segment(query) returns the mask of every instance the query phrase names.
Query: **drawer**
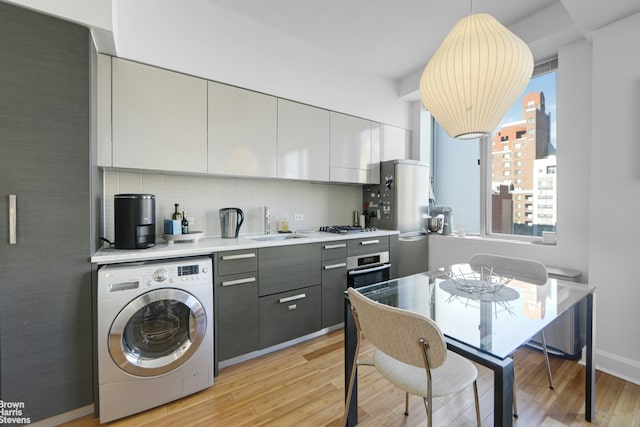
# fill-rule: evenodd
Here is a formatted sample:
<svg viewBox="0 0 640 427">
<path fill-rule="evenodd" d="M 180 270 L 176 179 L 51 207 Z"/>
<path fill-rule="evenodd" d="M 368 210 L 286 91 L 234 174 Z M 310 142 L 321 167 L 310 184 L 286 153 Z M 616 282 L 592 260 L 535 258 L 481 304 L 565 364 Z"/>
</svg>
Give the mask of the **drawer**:
<svg viewBox="0 0 640 427">
<path fill-rule="evenodd" d="M 342 258 L 346 258 L 347 250 L 347 245 L 346 241 L 333 241 L 331 242 L 322 243 L 322 261 L 338 259 Z"/>
<path fill-rule="evenodd" d="M 214 254 L 217 264 L 215 273 L 219 276 L 241 273 L 245 272 L 256 271 L 258 266 L 258 255 L 257 250 L 239 250 L 235 251 L 227 251 Z"/>
<path fill-rule="evenodd" d="M 295 244 L 291 245 L 259 249 L 259 266 L 261 273 L 263 268 L 274 268 L 314 262 L 318 263 L 321 258 L 321 243 L 311 243 L 309 244 Z"/>
<path fill-rule="evenodd" d="M 348 257 L 372 253 L 376 253 L 385 251 L 389 251 L 389 236 L 377 236 L 379 237 L 374 237 L 354 239 L 347 241 L 347 255 Z"/>
<path fill-rule="evenodd" d="M 310 286 L 321 284 L 321 273 L 320 264 L 317 259 L 315 262 L 311 263 L 271 268 L 260 268 L 260 274 L 259 295 L 264 296 Z"/>
<path fill-rule="evenodd" d="M 259 298 L 260 345 L 262 349 L 321 330 L 321 285 L 296 290 Z"/>
</svg>

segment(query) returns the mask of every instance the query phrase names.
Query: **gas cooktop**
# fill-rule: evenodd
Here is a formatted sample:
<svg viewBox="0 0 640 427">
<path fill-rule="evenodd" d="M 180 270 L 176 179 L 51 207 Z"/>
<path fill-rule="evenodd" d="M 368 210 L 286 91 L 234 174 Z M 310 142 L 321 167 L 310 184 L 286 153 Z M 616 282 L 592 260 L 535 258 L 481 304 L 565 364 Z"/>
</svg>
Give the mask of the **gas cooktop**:
<svg viewBox="0 0 640 427">
<path fill-rule="evenodd" d="M 334 233 L 339 234 L 357 233 L 361 232 L 374 231 L 378 229 L 374 227 L 367 228 L 363 228 L 359 226 L 347 225 L 340 225 L 338 226 L 323 226 L 319 228 L 319 231 Z"/>
</svg>

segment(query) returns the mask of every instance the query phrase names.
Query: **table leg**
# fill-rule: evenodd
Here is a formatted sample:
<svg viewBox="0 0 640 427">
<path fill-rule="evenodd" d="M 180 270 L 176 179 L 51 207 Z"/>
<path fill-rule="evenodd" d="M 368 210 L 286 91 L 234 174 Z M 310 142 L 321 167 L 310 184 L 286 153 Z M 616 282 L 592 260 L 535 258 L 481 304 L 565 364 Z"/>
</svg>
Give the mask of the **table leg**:
<svg viewBox="0 0 640 427">
<path fill-rule="evenodd" d="M 513 424 L 513 406 L 514 365 L 512 358 L 505 359 L 510 362 L 502 366 L 496 366 L 492 368 L 494 371 L 494 426 L 499 427 L 511 427 Z"/>
<path fill-rule="evenodd" d="M 585 419 L 588 421 L 594 421 L 595 417 L 595 365 L 593 361 L 593 312 L 594 306 L 593 295 L 591 292 L 586 298 L 586 349 L 585 402 Z"/>
<path fill-rule="evenodd" d="M 349 301 L 345 297 L 344 308 L 344 323 L 345 375 L 345 400 L 346 400 L 349 383 L 354 360 L 356 356 L 357 337 L 355 324 Z M 348 404 L 348 417 L 346 425 L 350 427 L 358 424 L 358 408 L 357 367 L 354 380 L 351 400 Z"/>
</svg>

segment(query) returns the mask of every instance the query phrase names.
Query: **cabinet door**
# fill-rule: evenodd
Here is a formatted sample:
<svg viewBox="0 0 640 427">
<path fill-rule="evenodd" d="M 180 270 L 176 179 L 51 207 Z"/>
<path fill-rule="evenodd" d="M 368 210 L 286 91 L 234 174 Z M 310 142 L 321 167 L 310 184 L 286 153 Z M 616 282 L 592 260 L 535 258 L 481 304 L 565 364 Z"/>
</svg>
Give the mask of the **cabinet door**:
<svg viewBox="0 0 640 427">
<path fill-rule="evenodd" d="M 322 262 L 322 328 L 329 327 L 340 323 L 344 321 L 344 292 L 347 288 L 348 279 L 347 278 L 347 271 L 346 258 L 336 260 L 326 261 Z"/>
<path fill-rule="evenodd" d="M 411 132 L 405 129 L 385 124 L 382 124 L 381 133 L 382 131 L 381 142 L 381 161 L 400 159 L 411 160 Z"/>
<path fill-rule="evenodd" d="M 339 182 L 368 183 L 371 159 L 371 121 L 335 112 L 331 112 L 331 133 L 330 156 L 330 180 Z"/>
<path fill-rule="evenodd" d="M 90 405 L 93 401 L 92 310 L 92 286 L 90 256 L 90 235 L 89 142 L 90 36 L 86 28 L 0 1 L 0 46 L 2 94 L 0 98 L 0 219 L 2 223 L 0 227 L 0 399 L 6 402 L 23 402 L 22 415 L 33 422 Z M 9 244 L 9 194 L 16 195 L 16 244 Z"/>
<path fill-rule="evenodd" d="M 283 178 L 322 181 L 329 181 L 330 119 L 330 112 L 326 110 L 278 98 L 278 177 Z"/>
<path fill-rule="evenodd" d="M 266 177 L 275 178 L 277 173 L 277 99 L 271 96 L 214 82 L 208 82 L 208 173 L 213 174 L 220 174 L 238 176 Z"/>
<path fill-rule="evenodd" d="M 112 64 L 112 112 L 113 166 L 118 167 L 203 173 L 207 173 L 207 92 L 205 80 L 113 57 Z"/>
<path fill-rule="evenodd" d="M 227 276 L 216 281 L 217 314 L 218 322 L 216 327 L 218 331 L 217 347 L 218 351 L 218 359 L 222 361 L 254 351 L 258 349 L 259 326 L 258 321 L 258 289 L 257 272 L 250 272 Z"/>
</svg>

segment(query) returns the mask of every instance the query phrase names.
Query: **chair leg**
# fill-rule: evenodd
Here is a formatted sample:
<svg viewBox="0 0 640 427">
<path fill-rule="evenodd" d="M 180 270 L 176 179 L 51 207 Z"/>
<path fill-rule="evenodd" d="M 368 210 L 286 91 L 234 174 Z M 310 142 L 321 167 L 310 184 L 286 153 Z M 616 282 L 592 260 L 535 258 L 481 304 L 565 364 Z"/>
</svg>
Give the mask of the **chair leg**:
<svg viewBox="0 0 640 427">
<path fill-rule="evenodd" d="M 477 427 L 481 427 L 481 421 L 479 405 L 478 390 L 477 385 L 477 381 L 474 381 L 473 383 L 474 397 L 476 413 Z"/>
<path fill-rule="evenodd" d="M 423 397 L 423 400 L 427 416 L 427 423 L 428 427 L 431 427 L 432 425 L 432 415 L 430 410 L 430 406 L 431 406 L 427 399 Z"/>
<path fill-rule="evenodd" d="M 409 394 L 407 391 L 405 394 L 405 408 L 404 415 L 407 416 L 409 415 L 408 409 L 409 405 Z"/>
<path fill-rule="evenodd" d="M 541 341 L 542 347 L 546 362 L 548 378 L 549 382 L 549 387 L 550 389 L 554 389 L 553 381 L 552 376 L 549 359 L 544 331 L 543 329 L 540 333 L 541 337 Z"/>
<path fill-rule="evenodd" d="M 513 411 L 513 415 L 516 419 L 518 417 L 517 402 L 516 390 L 515 375 L 515 369 L 514 371 L 514 375 L 512 391 L 512 399 Z M 511 358 L 514 359 L 514 355 L 512 353 Z M 515 365 L 515 360 L 514 363 Z"/>
</svg>

